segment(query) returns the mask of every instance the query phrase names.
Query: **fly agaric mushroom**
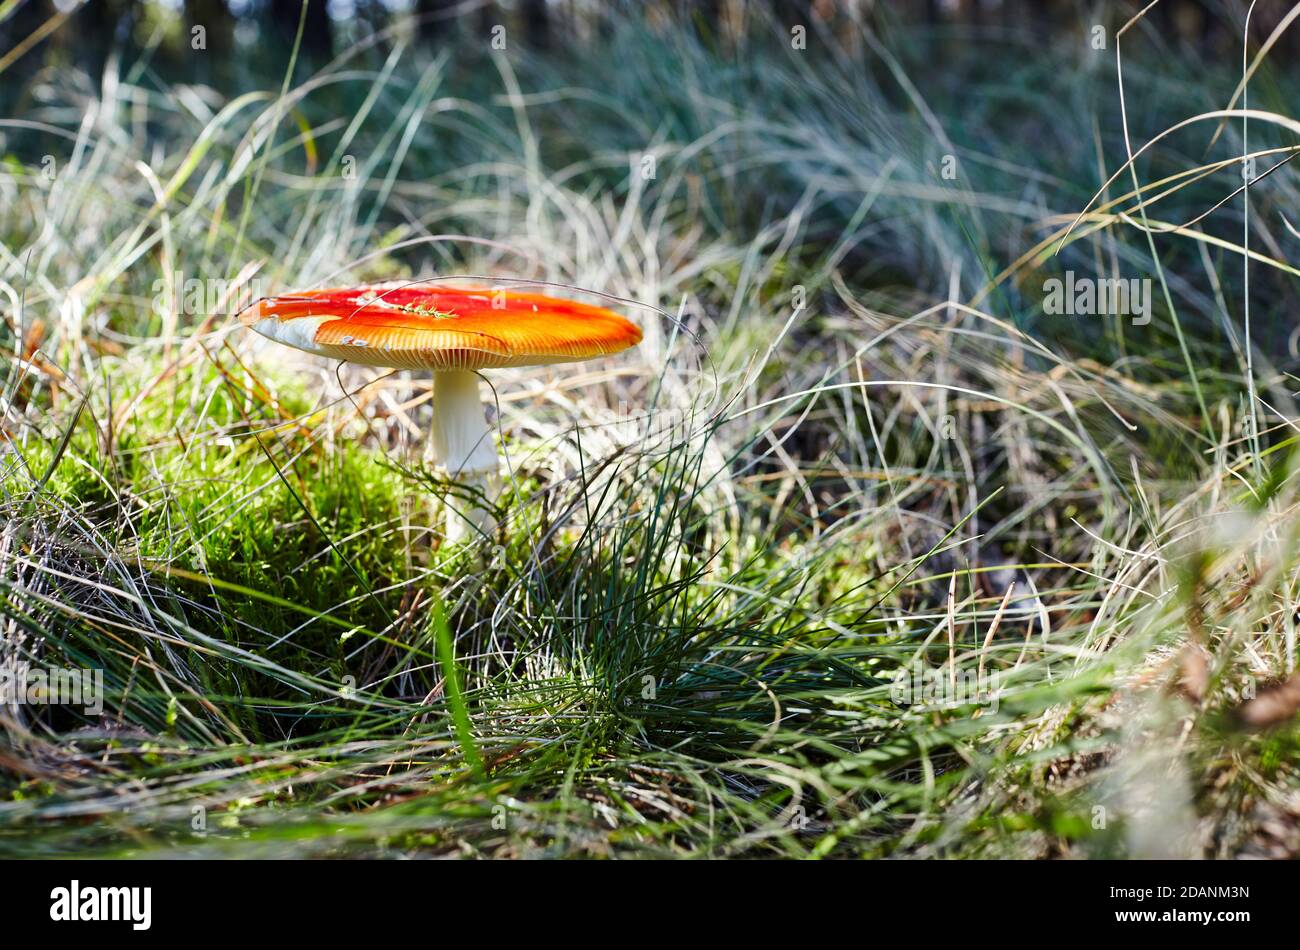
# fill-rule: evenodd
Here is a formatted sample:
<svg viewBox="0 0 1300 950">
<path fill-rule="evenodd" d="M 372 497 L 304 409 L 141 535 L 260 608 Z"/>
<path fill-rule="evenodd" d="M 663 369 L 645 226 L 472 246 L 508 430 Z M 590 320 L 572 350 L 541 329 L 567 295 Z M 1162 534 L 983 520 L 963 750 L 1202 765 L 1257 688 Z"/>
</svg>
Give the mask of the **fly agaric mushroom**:
<svg viewBox="0 0 1300 950">
<path fill-rule="evenodd" d="M 454 481 L 480 491 L 489 502 L 499 460 L 479 395 L 477 370 L 573 362 L 617 353 L 640 342 L 643 334 L 634 324 L 607 309 L 538 294 L 481 288 L 449 288 L 408 285 L 319 290 L 262 299 L 243 314 L 241 321 L 269 339 L 315 354 L 372 366 L 433 370 L 433 423 L 430 434 L 431 455 Z M 447 541 L 459 541 L 490 528 L 491 518 L 481 507 L 473 517 L 456 511 L 448 504 Z"/>
</svg>

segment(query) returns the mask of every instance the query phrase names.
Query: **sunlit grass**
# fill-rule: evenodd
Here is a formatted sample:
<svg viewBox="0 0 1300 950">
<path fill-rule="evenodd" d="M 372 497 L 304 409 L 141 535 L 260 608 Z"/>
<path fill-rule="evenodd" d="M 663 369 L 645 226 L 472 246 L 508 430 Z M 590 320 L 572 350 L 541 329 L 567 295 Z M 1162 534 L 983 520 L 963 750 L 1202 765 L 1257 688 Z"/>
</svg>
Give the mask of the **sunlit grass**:
<svg viewBox="0 0 1300 950">
<path fill-rule="evenodd" d="M 104 670 L 105 717 L 60 707 L 10 706 L 0 714 L 0 848 L 11 854 L 1049 856 L 1272 853 L 1277 825 L 1296 818 L 1295 726 L 1251 733 L 1233 717 L 1242 700 L 1295 670 L 1294 359 L 1279 334 L 1292 277 L 1273 212 L 1294 205 L 1295 181 L 1279 173 L 1258 184 L 1256 219 L 1272 223 L 1253 284 L 1260 451 L 1246 425 L 1238 210 L 1158 244 L 1193 374 L 1162 296 L 1150 325 L 1045 318 L 1040 286 L 1063 271 L 1151 276 L 1155 269 L 1126 175 L 1054 249 L 1123 155 L 1108 72 L 1065 82 L 1053 55 L 1019 57 L 1001 77 L 958 58 L 983 94 L 939 89 L 924 103 L 845 54 L 803 59 L 757 39 L 747 59 L 628 24 L 617 32 L 608 83 L 560 58 L 356 54 L 280 99 L 278 75 L 245 97 L 165 84 L 140 69 L 117 76 L 121 104 L 95 103 L 52 78 L 28 116 L 62 131 L 14 139 L 3 176 L 4 449 L 0 451 L 0 660 Z M 178 275 L 280 289 L 466 273 L 623 297 L 647 336 L 638 350 L 599 364 L 492 374 L 493 408 L 510 466 L 497 534 L 471 551 L 442 545 L 435 510 L 451 490 L 422 460 L 429 380 L 285 356 L 240 329 L 232 305 L 155 307 Z M 1149 221 L 1186 222 L 1225 194 L 1237 143 L 1231 126 L 1211 157 L 1198 139 L 1170 142 L 1142 169 L 1145 184 L 1201 169 L 1142 192 Z M 1183 116 L 1221 107 L 1234 73 L 1137 58 L 1124 69 L 1131 118 L 1147 139 Z M 998 701 L 941 707 L 899 700 L 896 677 L 917 663 L 950 681 L 975 669 L 998 674 Z M 1281 108 L 1285 88 L 1266 84 L 1255 108 Z M 56 153 L 56 178 L 40 175 L 42 148 Z M 905 64 L 915 38 L 887 37 Z M 951 149 L 960 175 L 939 174 Z"/>
</svg>

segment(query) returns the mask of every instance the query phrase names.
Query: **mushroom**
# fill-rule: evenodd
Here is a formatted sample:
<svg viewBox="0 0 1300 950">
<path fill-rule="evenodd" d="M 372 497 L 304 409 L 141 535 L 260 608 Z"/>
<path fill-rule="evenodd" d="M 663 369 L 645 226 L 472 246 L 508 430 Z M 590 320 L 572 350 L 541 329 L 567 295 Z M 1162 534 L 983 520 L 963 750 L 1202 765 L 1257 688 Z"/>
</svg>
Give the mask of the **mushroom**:
<svg viewBox="0 0 1300 950">
<path fill-rule="evenodd" d="M 535 293 L 479 288 L 452 288 L 406 285 L 319 290 L 261 299 L 241 315 L 241 321 L 267 338 L 318 355 L 373 366 L 433 370 L 433 418 L 428 453 L 455 482 L 482 493 L 485 502 L 492 503 L 499 462 L 479 393 L 477 370 L 574 362 L 617 353 L 640 342 L 643 334 L 634 324 L 607 309 Z M 491 515 L 483 505 L 469 514 L 448 503 L 446 539 L 455 543 L 491 530 Z"/>
</svg>

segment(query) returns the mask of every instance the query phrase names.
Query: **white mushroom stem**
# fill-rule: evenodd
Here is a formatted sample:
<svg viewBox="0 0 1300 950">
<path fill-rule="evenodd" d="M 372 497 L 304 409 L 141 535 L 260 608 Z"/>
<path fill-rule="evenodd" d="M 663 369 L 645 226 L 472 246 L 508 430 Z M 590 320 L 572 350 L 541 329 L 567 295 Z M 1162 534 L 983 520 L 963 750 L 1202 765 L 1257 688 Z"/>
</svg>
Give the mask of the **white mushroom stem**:
<svg viewBox="0 0 1300 950">
<path fill-rule="evenodd" d="M 492 434 L 487 425 L 484 406 L 479 397 L 479 376 L 467 370 L 435 371 L 433 390 L 433 422 L 430 434 L 429 448 L 432 459 L 444 469 L 449 479 L 469 489 L 469 493 L 449 493 L 444 500 L 447 508 L 446 539 L 450 544 L 472 540 L 493 529 L 493 516 L 489 507 L 494 501 L 499 462 Z M 483 498 L 473 496 L 481 491 Z"/>
</svg>

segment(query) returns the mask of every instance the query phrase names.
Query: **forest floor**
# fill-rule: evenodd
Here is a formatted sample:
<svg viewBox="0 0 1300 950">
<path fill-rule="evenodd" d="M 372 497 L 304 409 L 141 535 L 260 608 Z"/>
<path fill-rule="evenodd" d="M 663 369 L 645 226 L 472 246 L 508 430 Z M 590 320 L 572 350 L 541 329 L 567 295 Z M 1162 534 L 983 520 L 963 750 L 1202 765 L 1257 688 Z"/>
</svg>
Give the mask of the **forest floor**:
<svg viewBox="0 0 1300 950">
<path fill-rule="evenodd" d="M 1251 81 L 1249 138 L 1239 116 L 1199 118 L 1124 161 L 1176 123 L 1231 106 L 1241 63 L 1208 63 L 1140 27 L 1103 52 L 1080 26 L 1054 37 L 810 36 L 806 51 L 757 33 L 741 50 L 629 21 L 601 41 L 600 56 L 362 48 L 291 82 L 272 70 L 206 83 L 163 79 L 147 59 L 113 64 L 101 96 L 69 71 L 31 84 L 0 164 L 0 490 L 0 666 L 25 682 L 54 669 L 96 676 L 98 703 L 51 705 L 28 693 L 0 708 L 0 853 L 11 855 L 969 856 L 1002 857 L 1295 856 L 1300 853 L 1297 687 L 1296 275 L 1296 87 L 1266 60 Z M 484 392 L 511 468 L 494 539 L 468 548 L 442 544 L 437 514 L 449 486 L 422 461 L 431 380 L 309 358 L 255 337 L 235 315 L 253 297 L 308 287 L 468 275 L 482 282 L 549 281 L 552 292 L 615 307 L 645 329 L 640 347 L 599 363 L 491 373 Z M 1134 281 L 1123 306 L 1077 296 L 1100 280 Z M 1241 156 L 1256 153 L 1246 212 Z"/>
</svg>

